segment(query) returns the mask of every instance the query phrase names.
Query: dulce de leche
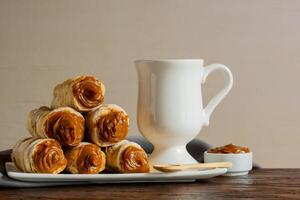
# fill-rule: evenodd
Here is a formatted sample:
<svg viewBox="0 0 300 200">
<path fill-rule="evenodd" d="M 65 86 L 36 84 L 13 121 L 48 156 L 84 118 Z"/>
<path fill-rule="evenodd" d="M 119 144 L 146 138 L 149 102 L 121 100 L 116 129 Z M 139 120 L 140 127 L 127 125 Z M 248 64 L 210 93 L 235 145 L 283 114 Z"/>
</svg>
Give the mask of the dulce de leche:
<svg viewBox="0 0 300 200">
<path fill-rule="evenodd" d="M 231 144 L 226 145 L 221 147 L 218 147 L 208 150 L 208 153 L 216 153 L 231 154 L 248 153 L 250 152 L 250 149 L 248 147 L 244 147 Z"/>
</svg>

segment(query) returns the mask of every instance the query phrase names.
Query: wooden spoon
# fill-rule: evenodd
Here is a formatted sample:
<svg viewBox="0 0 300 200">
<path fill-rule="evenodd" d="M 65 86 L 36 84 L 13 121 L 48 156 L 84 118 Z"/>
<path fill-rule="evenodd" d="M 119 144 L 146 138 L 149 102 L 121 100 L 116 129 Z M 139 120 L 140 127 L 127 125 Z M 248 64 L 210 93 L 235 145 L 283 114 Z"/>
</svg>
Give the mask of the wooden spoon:
<svg viewBox="0 0 300 200">
<path fill-rule="evenodd" d="M 166 172 L 172 172 L 186 170 L 204 169 L 207 168 L 228 168 L 232 167 L 232 163 L 230 162 L 216 162 L 214 163 L 206 163 L 188 164 L 170 164 L 158 165 L 154 165 L 153 168 L 159 171 Z"/>
</svg>

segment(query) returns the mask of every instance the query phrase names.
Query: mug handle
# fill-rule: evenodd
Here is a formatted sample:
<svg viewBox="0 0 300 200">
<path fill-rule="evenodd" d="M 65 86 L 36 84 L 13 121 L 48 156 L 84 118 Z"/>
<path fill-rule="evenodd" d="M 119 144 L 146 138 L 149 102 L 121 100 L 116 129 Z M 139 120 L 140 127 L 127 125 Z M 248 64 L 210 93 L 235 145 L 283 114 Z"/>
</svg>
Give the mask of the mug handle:
<svg viewBox="0 0 300 200">
<path fill-rule="evenodd" d="M 203 73 L 202 84 L 204 84 L 208 75 L 215 71 L 219 70 L 222 71 L 225 79 L 225 84 L 223 88 L 209 101 L 204 110 L 205 121 L 204 125 L 208 126 L 209 124 L 209 120 L 212 113 L 216 107 L 223 99 L 228 93 L 231 89 L 233 84 L 233 77 L 231 72 L 225 65 L 221 64 L 212 64 L 205 67 L 204 68 Z"/>
</svg>

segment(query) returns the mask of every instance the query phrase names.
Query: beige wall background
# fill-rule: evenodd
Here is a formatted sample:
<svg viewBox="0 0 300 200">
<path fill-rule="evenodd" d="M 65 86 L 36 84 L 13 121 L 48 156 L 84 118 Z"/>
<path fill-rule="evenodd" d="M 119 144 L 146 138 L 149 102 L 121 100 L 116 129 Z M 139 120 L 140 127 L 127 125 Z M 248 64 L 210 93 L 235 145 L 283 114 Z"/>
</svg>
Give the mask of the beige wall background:
<svg viewBox="0 0 300 200">
<path fill-rule="evenodd" d="M 230 142 L 248 146 L 253 150 L 256 161 L 265 167 L 300 167 L 299 153 L 300 135 L 300 94 L 299 90 L 300 56 L 300 1 L 270 0 L 266 1 L 252 0 L 245 1 L 189 0 L 154 0 L 150 1 L 142 0 L 99 1 L 87 0 L 78 1 L 56 0 L 46 1 L 32 0 L 0 0 L 0 128 L 0 149 L 10 148 L 19 139 L 28 136 L 25 126 L 27 113 L 33 108 L 43 105 L 49 105 L 55 84 L 75 75 L 82 74 L 94 74 L 105 82 L 107 89 L 106 102 L 119 104 L 128 111 L 132 119 L 130 134 L 139 134 L 136 125 L 137 79 L 133 61 L 142 58 L 204 58 L 206 63 L 224 63 L 232 70 L 235 81 L 232 91 L 213 113 L 210 125 L 199 134 L 200 138 L 214 145 L 222 145 Z M 222 85 L 222 76 L 215 74 L 209 78 L 204 90 L 206 102 Z"/>
</svg>

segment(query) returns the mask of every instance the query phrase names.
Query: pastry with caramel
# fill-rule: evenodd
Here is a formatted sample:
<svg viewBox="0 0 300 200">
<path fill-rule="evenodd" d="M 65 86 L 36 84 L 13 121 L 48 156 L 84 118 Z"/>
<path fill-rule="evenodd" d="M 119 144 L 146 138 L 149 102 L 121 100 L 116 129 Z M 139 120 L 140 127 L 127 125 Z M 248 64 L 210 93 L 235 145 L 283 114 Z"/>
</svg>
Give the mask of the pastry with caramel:
<svg viewBox="0 0 300 200">
<path fill-rule="evenodd" d="M 81 142 L 78 146 L 74 147 L 70 147 L 65 151 L 65 155 L 68 163 L 67 164 L 66 171 L 67 171 L 74 174 L 97 174 L 105 169 L 106 160 L 105 155 L 103 151 L 101 151 L 100 147 L 94 144 L 86 142 Z"/>
<path fill-rule="evenodd" d="M 66 146 L 75 146 L 79 144 L 83 140 L 85 127 L 85 122 L 84 118 L 80 113 L 69 107 L 63 107 L 53 110 L 44 106 L 37 109 L 32 110 L 29 114 L 27 122 L 27 128 L 30 133 L 33 137 L 42 138 L 51 138 L 55 139 L 63 145 Z"/>
<path fill-rule="evenodd" d="M 94 143 L 102 147 L 110 146 L 120 141 L 125 139 L 128 133 L 129 123 L 129 118 L 125 110 L 118 106 L 114 104 L 107 104 L 99 107 L 89 112 L 86 116 L 87 137 L 88 137 L 90 142 Z"/>
<path fill-rule="evenodd" d="M 80 112 L 86 112 L 98 107 L 103 103 L 104 99 L 105 91 L 105 87 L 103 83 L 94 76 L 77 76 L 79 77 L 72 78 L 67 80 L 62 83 L 57 85 L 54 89 L 54 97 L 52 101 L 51 108 L 57 108 L 66 106 L 71 107 L 75 109 Z"/>
<path fill-rule="evenodd" d="M 13 148 L 11 156 L 12 160 L 17 168 L 23 172 L 32 173 L 50 173 L 55 174 L 59 173 L 65 169 L 67 162 L 60 144 L 56 140 L 52 139 L 42 139 L 36 138 L 30 137 L 32 138 L 28 138 L 18 141 Z"/>
<path fill-rule="evenodd" d="M 107 162 L 106 160 L 106 168 L 108 171 L 120 173 L 144 173 L 149 172 L 150 169 L 149 164 L 148 158 L 146 153 L 141 146 L 136 143 L 128 141 L 129 140 L 124 140 L 112 146 L 108 147 L 105 150 Z"/>
</svg>

